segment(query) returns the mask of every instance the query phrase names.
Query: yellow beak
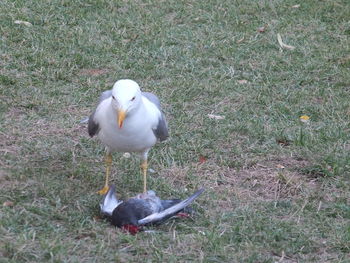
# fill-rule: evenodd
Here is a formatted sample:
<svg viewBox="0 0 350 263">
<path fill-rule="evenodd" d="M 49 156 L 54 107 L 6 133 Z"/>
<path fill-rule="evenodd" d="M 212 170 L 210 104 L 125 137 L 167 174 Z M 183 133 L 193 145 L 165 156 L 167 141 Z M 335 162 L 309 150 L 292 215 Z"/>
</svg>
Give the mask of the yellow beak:
<svg viewBox="0 0 350 263">
<path fill-rule="evenodd" d="M 126 116 L 126 111 L 119 109 L 117 111 L 117 119 L 119 128 L 122 128 L 123 122 Z"/>
</svg>

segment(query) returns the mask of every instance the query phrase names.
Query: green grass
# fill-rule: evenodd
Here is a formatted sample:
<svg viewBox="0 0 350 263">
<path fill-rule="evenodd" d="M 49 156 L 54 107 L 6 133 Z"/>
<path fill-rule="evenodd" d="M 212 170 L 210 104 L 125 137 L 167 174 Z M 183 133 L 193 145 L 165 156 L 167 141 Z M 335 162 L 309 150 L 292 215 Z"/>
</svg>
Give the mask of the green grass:
<svg viewBox="0 0 350 263">
<path fill-rule="evenodd" d="M 15 1 L 3 0 L 0 4 L 0 136 L 0 237 L 0 262 L 217 262 L 348 262 L 350 251 L 350 153 L 350 26 L 349 22 L 350 6 L 346 0 L 303 1 L 298 8 L 292 8 L 299 2 L 281 1 L 104 1 Z M 207 190 L 195 203 L 196 214 L 192 220 L 170 221 L 159 227 L 151 228 L 157 232 L 130 236 L 112 227 L 99 217 L 99 197 L 95 193 L 104 181 L 103 147 L 87 135 L 86 126 L 78 123 L 93 110 L 100 92 L 110 88 L 117 79 L 133 78 L 147 91 L 154 92 L 160 97 L 169 123 L 171 139 L 151 149 L 150 165 L 157 172 L 149 176 L 149 186 L 163 197 L 184 197 L 203 185 Z M 135 157 L 126 159 L 115 153 L 113 184 L 117 185 L 119 196 L 126 198 L 142 190 L 142 180 L 139 170 L 139 160 Z M 295 46 L 294 50 L 281 49 L 277 40 L 278 32 L 286 44 Z M 301 114 L 310 116 L 309 124 L 299 121 Z M 208 114 L 224 116 L 222 120 L 209 119 Z M 33 25 L 15 24 L 15 19 L 29 22 Z M 257 32 L 263 26 L 265 32 Z"/>
</svg>

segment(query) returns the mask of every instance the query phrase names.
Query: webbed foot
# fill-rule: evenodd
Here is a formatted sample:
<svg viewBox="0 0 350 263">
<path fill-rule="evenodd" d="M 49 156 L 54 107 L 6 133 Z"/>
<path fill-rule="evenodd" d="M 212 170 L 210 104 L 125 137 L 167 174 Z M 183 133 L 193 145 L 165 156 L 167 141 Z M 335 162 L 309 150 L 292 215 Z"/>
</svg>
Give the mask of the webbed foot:
<svg viewBox="0 0 350 263">
<path fill-rule="evenodd" d="M 106 185 L 100 190 L 96 192 L 101 195 L 105 195 L 108 191 L 109 190 L 109 186 L 107 185 Z"/>
</svg>

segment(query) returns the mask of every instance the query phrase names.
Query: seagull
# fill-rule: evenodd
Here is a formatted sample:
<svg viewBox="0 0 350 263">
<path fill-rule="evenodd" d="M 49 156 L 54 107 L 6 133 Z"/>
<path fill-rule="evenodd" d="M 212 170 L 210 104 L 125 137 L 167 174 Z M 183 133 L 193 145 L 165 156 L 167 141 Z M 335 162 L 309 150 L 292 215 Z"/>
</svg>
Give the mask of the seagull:
<svg viewBox="0 0 350 263">
<path fill-rule="evenodd" d="M 101 94 L 98 105 L 95 110 L 90 116 L 88 122 L 88 132 L 91 138 L 96 135 L 105 146 L 106 150 L 105 157 L 106 170 L 105 185 L 98 193 L 102 195 L 107 193 L 109 189 L 109 179 L 111 171 L 112 159 L 112 153 L 117 152 L 135 152 L 140 154 L 144 185 L 143 189 L 145 194 L 147 191 L 147 174 L 148 164 L 147 160 L 149 151 L 157 142 L 166 140 L 168 136 L 167 122 L 160 106 L 160 102 L 157 96 L 148 92 L 142 92 L 139 86 L 135 81 L 128 79 L 123 79 L 117 81 L 111 90 L 107 90 Z"/>
</svg>

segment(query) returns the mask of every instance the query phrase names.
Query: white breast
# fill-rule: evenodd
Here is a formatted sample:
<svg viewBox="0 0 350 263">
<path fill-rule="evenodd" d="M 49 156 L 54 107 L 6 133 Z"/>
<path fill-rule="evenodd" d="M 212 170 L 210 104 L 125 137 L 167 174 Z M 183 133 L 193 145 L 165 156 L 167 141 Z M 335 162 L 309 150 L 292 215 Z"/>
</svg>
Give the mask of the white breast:
<svg viewBox="0 0 350 263">
<path fill-rule="evenodd" d="M 111 152 L 119 151 L 120 152 L 142 152 L 150 148 L 155 144 L 157 140 L 153 132 L 157 125 L 160 114 L 160 112 L 157 107 L 146 99 L 145 98 L 137 110 L 127 115 L 124 121 L 122 128 L 119 128 L 117 124 L 117 113 L 111 106 L 111 97 L 101 102 L 96 110 L 95 117 L 95 121 L 99 124 L 100 128 L 98 135 L 99 139 L 108 147 Z"/>
</svg>

